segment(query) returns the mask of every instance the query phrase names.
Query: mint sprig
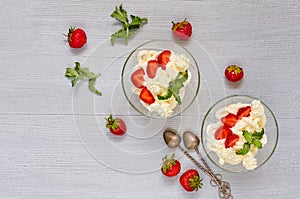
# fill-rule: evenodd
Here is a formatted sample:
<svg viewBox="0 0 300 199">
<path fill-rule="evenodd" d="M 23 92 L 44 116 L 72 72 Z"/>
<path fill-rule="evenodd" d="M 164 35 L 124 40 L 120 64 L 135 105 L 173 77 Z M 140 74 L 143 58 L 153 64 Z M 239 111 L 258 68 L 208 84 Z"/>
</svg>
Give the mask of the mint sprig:
<svg viewBox="0 0 300 199">
<path fill-rule="evenodd" d="M 96 94 L 101 96 L 102 94 L 101 92 L 96 89 L 94 83 L 95 85 L 96 79 L 102 74 L 96 74 L 90 71 L 89 72 L 89 68 L 83 68 L 81 67 L 79 62 L 75 62 L 75 66 L 74 69 L 70 68 L 66 68 L 65 77 L 71 79 L 71 83 L 73 88 L 79 80 L 89 79 L 89 87 L 90 91 Z"/>
<path fill-rule="evenodd" d="M 168 90 L 166 94 L 162 96 L 163 95 L 159 95 L 157 96 L 159 100 L 164 100 L 168 99 L 173 95 L 178 103 L 179 104 L 181 104 L 181 99 L 179 94 L 179 90 L 183 87 L 184 87 L 184 83 L 188 78 L 188 72 L 187 70 L 184 72 L 179 72 L 175 79 L 169 82 Z"/>
<path fill-rule="evenodd" d="M 115 10 L 111 15 L 112 18 L 114 18 L 120 22 L 121 22 L 122 26 L 122 29 L 118 30 L 118 31 L 111 35 L 111 42 L 113 46 L 116 38 L 121 38 L 126 39 L 126 45 L 128 42 L 128 40 L 130 36 L 134 34 L 135 31 L 139 28 L 140 28 L 140 25 L 147 22 L 148 21 L 147 18 L 141 18 L 137 16 L 131 15 L 130 16 L 131 22 L 128 18 L 127 10 L 123 9 L 122 4 L 120 6 L 115 8 Z"/>
<path fill-rule="evenodd" d="M 249 133 L 249 132 L 245 130 L 241 131 L 243 132 L 243 135 L 247 142 L 244 143 L 243 148 L 237 151 L 236 154 L 239 155 L 244 155 L 248 153 L 250 149 L 251 145 L 252 144 L 258 148 L 260 149 L 262 148 L 262 144 L 260 140 L 261 140 L 264 134 L 264 128 L 261 128 L 263 129 L 259 132 Z"/>
</svg>

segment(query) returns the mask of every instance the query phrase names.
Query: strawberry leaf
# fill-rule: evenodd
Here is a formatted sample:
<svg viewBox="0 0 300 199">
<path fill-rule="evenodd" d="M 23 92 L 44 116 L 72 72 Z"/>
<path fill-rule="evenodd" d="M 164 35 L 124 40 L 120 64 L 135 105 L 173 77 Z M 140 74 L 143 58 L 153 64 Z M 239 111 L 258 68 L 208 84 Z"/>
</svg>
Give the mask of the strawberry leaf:
<svg viewBox="0 0 300 199">
<path fill-rule="evenodd" d="M 166 173 L 168 169 L 169 170 L 170 169 L 170 165 L 176 165 L 176 163 L 174 159 L 175 155 L 175 153 L 173 153 L 169 159 L 167 155 L 162 159 L 163 163 L 162 164 L 163 172 Z"/>
<path fill-rule="evenodd" d="M 110 116 L 106 118 L 105 117 L 106 123 L 106 128 L 113 128 L 111 129 L 116 130 L 119 126 L 119 124 L 118 119 L 114 118 L 113 117 L 111 113 Z"/>
</svg>

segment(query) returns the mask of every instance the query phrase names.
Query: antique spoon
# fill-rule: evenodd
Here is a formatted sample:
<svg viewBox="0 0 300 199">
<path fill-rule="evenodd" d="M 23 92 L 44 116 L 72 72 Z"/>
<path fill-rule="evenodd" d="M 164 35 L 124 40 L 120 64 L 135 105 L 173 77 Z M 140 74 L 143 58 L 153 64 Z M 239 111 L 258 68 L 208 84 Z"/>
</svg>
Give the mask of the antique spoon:
<svg viewBox="0 0 300 199">
<path fill-rule="evenodd" d="M 180 146 L 181 138 L 179 135 L 171 130 L 166 130 L 163 134 L 164 140 L 166 144 L 167 144 L 169 148 L 179 148 L 184 154 L 185 155 L 199 168 L 205 173 L 210 176 L 212 175 L 198 162 L 183 148 Z"/>
<path fill-rule="evenodd" d="M 221 186 L 222 183 L 220 183 L 219 179 L 215 177 L 212 173 L 206 169 L 189 154 L 185 149 L 180 146 L 181 138 L 179 135 L 171 130 L 167 130 L 163 133 L 163 137 L 165 142 L 168 146 L 170 148 L 176 148 L 178 147 L 197 167 L 212 179 L 215 179 L 215 181 L 217 185 L 219 188 L 219 197 L 225 199 L 229 199 L 233 198 L 230 192 L 230 188 L 229 183 L 223 185 L 225 186 Z M 228 186 L 229 188 L 229 189 L 227 188 Z"/>
<path fill-rule="evenodd" d="M 214 174 L 204 159 L 199 150 L 200 139 L 194 133 L 190 131 L 185 131 L 183 134 L 183 139 L 185 147 L 189 150 L 195 150 L 201 161 L 204 165 L 207 170 L 211 175 L 211 182 L 210 182 L 212 186 L 218 186 L 220 199 L 221 198 L 232 198 L 231 192 L 230 185 L 228 182 L 224 181 L 222 181 L 222 176 L 219 174 Z"/>
</svg>

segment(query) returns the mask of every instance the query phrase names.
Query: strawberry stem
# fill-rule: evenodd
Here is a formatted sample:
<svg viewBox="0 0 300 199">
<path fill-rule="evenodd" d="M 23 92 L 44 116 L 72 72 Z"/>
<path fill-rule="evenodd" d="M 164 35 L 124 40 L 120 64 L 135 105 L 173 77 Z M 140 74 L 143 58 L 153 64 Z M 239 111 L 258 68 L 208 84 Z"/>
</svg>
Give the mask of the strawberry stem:
<svg viewBox="0 0 300 199">
<path fill-rule="evenodd" d="M 170 169 L 170 165 L 174 165 L 177 163 L 174 161 L 175 153 L 173 153 L 169 159 L 167 156 L 167 155 L 163 158 L 162 159 L 163 163 L 162 165 L 163 171 L 165 174 L 167 170 Z"/>
<path fill-rule="evenodd" d="M 197 191 L 199 190 L 197 189 L 201 189 L 203 186 L 202 179 L 197 175 L 196 175 L 192 178 L 187 179 L 189 180 L 189 183 L 190 187 L 194 188 L 196 192 Z"/>
<path fill-rule="evenodd" d="M 110 116 L 106 118 L 105 117 L 106 123 L 106 128 L 110 129 L 111 128 L 114 130 L 118 128 L 119 127 L 119 123 L 117 118 L 113 118 L 111 113 Z"/>
</svg>

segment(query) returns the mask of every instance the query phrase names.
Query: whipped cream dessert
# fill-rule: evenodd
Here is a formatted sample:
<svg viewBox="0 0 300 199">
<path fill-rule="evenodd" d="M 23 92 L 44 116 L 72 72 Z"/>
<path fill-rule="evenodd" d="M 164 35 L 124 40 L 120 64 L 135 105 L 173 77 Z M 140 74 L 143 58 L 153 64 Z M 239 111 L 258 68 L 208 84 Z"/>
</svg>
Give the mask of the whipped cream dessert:
<svg viewBox="0 0 300 199">
<path fill-rule="evenodd" d="M 254 170 L 257 166 L 257 161 L 256 156 L 260 148 L 267 144 L 267 136 L 263 133 L 266 122 L 266 116 L 264 112 L 264 108 L 259 100 L 253 100 L 250 104 L 246 104 L 240 103 L 228 105 L 229 106 L 219 109 L 214 116 L 218 119 L 218 123 L 213 123 L 208 126 L 206 130 L 207 134 L 207 146 L 208 150 L 215 152 L 219 158 L 219 163 L 222 165 L 226 163 L 233 165 L 241 164 L 248 170 Z M 228 114 L 234 118 L 236 117 L 236 122 L 235 119 L 230 120 L 236 123 L 225 132 L 231 132 L 228 134 L 233 134 L 238 138 L 233 145 L 230 141 L 230 135 L 226 139 L 226 135 L 224 139 L 217 139 L 219 134 L 216 135 L 219 128 L 223 126 L 225 122 L 226 118 Z M 250 114 L 246 115 L 239 116 L 245 109 L 245 107 L 248 108 L 248 113 L 251 109 Z M 259 137 L 258 139 L 256 136 L 258 131 Z"/>
<path fill-rule="evenodd" d="M 189 70 L 190 60 L 184 55 L 178 55 L 174 52 L 170 50 L 159 51 L 151 50 L 143 50 L 138 53 L 137 60 L 137 64 L 134 68 L 132 76 L 132 81 L 134 85 L 132 88 L 132 92 L 138 95 L 143 106 L 151 112 L 157 112 L 160 116 L 165 117 L 172 115 L 174 108 L 183 100 L 185 93 L 185 87 L 190 81 L 192 75 Z"/>
</svg>

